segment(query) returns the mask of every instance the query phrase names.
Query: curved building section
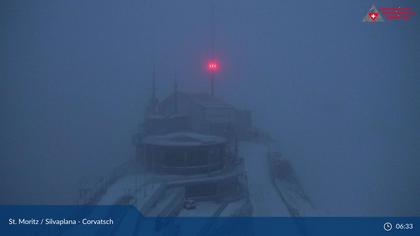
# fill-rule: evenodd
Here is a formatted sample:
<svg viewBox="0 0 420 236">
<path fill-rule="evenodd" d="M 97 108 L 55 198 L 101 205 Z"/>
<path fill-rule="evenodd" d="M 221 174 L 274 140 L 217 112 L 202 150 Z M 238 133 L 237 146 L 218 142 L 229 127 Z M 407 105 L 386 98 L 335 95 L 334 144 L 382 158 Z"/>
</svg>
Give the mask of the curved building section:
<svg viewBox="0 0 420 236">
<path fill-rule="evenodd" d="M 148 169 L 161 174 L 172 174 L 189 175 L 210 173 L 214 171 L 222 170 L 232 157 L 229 157 L 227 150 L 227 140 L 221 137 L 183 132 L 162 135 L 150 136 L 145 138 L 141 143 L 143 152 L 142 161 Z"/>
<path fill-rule="evenodd" d="M 171 187 L 184 187 L 186 197 L 198 200 L 221 200 L 236 199 L 241 196 L 242 190 L 241 179 L 244 173 L 240 162 L 236 157 L 235 153 L 230 150 L 227 138 L 211 135 L 207 135 L 190 132 L 175 132 L 162 135 L 151 135 L 143 138 L 139 144 L 140 155 L 138 157 L 146 171 L 152 174 L 157 175 L 164 179 Z"/>
</svg>

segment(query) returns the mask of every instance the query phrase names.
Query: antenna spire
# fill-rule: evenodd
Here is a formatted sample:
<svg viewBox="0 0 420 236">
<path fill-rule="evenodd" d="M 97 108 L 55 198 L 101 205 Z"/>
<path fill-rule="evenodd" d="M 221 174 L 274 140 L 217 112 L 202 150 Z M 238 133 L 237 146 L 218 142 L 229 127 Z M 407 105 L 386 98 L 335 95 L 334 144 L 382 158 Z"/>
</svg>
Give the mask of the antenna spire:
<svg viewBox="0 0 420 236">
<path fill-rule="evenodd" d="M 215 7 L 214 0 L 211 0 L 210 4 L 211 4 L 211 23 L 210 27 L 211 33 L 210 38 L 211 36 L 211 51 L 210 53 L 211 61 L 209 65 L 210 73 L 210 92 L 211 96 L 214 96 L 214 85 L 216 64 L 214 63 L 215 59 Z"/>
<path fill-rule="evenodd" d="M 212 0 L 211 3 L 211 58 L 214 59 L 215 53 L 215 7 L 214 0 Z"/>
<path fill-rule="evenodd" d="M 178 113 L 178 84 L 176 72 L 175 70 L 174 75 L 174 112 L 175 114 Z"/>
</svg>

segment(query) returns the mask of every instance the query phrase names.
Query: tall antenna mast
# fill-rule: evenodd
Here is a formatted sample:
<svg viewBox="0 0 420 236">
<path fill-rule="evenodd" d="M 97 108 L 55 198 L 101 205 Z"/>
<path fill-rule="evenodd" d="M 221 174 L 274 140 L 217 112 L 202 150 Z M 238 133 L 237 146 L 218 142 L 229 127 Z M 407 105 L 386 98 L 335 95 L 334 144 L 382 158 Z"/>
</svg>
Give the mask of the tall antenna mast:
<svg viewBox="0 0 420 236">
<path fill-rule="evenodd" d="M 215 9 L 214 0 L 211 0 L 211 37 L 211 58 L 214 59 L 215 55 Z"/>
<path fill-rule="evenodd" d="M 215 60 L 215 7 L 214 0 L 211 0 L 211 18 L 210 27 L 211 33 L 210 31 L 211 42 L 211 46 L 210 57 L 211 57 L 210 61 L 208 65 L 208 69 L 210 72 L 210 92 L 211 96 L 214 96 L 214 86 L 215 74 L 218 68 L 218 66 Z"/>
<path fill-rule="evenodd" d="M 177 114 L 178 112 L 178 84 L 176 72 L 175 70 L 174 75 L 174 113 Z"/>
</svg>

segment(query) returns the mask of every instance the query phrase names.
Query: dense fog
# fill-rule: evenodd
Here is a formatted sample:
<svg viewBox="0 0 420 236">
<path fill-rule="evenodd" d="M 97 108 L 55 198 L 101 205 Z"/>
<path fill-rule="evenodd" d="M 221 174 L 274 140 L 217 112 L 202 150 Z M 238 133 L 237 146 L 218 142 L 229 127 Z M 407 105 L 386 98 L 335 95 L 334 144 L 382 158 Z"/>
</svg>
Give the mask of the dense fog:
<svg viewBox="0 0 420 236">
<path fill-rule="evenodd" d="M 215 52 L 222 68 L 216 76 L 216 94 L 235 106 L 252 110 L 256 126 L 269 132 L 278 142 L 283 156 L 291 161 L 306 191 L 318 208 L 331 215 L 420 215 L 420 22 L 417 16 L 406 22 L 363 23 L 362 19 L 371 6 L 372 1 L 258 1 L 254 0 L 222 1 L 214 0 Z M 156 68 L 158 96 L 162 98 L 171 93 L 175 74 L 181 91 L 208 92 L 209 82 L 205 64 L 210 55 L 211 23 L 211 1 L 195 1 L 129 0 L 17 1 L 7 0 L 0 2 L 0 204 L 49 204 L 72 203 L 76 200 L 80 184 L 102 175 L 134 155 L 131 137 L 136 132 L 150 94 L 153 64 Z M 414 7 L 415 1 L 407 1 L 407 5 Z M 380 1 L 392 6 L 395 1 Z"/>
</svg>

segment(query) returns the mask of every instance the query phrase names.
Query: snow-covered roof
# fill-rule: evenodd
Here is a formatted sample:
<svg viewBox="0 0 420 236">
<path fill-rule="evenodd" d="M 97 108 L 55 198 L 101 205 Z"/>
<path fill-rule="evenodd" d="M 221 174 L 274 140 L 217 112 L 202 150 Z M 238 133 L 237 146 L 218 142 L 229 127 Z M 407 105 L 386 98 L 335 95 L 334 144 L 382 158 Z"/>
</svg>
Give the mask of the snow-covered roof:
<svg viewBox="0 0 420 236">
<path fill-rule="evenodd" d="M 182 118 L 187 117 L 183 114 L 175 114 L 165 115 L 155 114 L 151 114 L 153 115 L 149 115 L 148 114 L 147 119 L 153 120 L 151 119 L 155 120 L 172 119 L 178 118 Z"/>
<path fill-rule="evenodd" d="M 162 135 L 157 135 L 149 136 L 143 139 L 143 143 L 146 144 L 162 146 L 192 146 L 213 145 L 225 143 L 228 141 L 224 138 L 216 136 L 199 134 L 190 132 L 178 132 Z"/>
<path fill-rule="evenodd" d="M 202 106 L 206 108 L 227 108 L 231 109 L 234 107 L 232 106 L 221 99 L 218 98 L 209 94 L 201 93 L 181 93 L 183 94 L 190 98 L 192 102 L 198 105 Z"/>
<path fill-rule="evenodd" d="M 178 91 L 177 96 L 180 101 L 180 103 L 183 99 L 191 101 L 191 103 L 198 105 L 205 108 L 220 109 L 234 109 L 234 107 L 221 99 L 206 93 L 193 93 L 183 92 L 179 92 Z M 162 103 L 173 100 L 176 94 L 172 94 L 161 102 Z"/>
</svg>

